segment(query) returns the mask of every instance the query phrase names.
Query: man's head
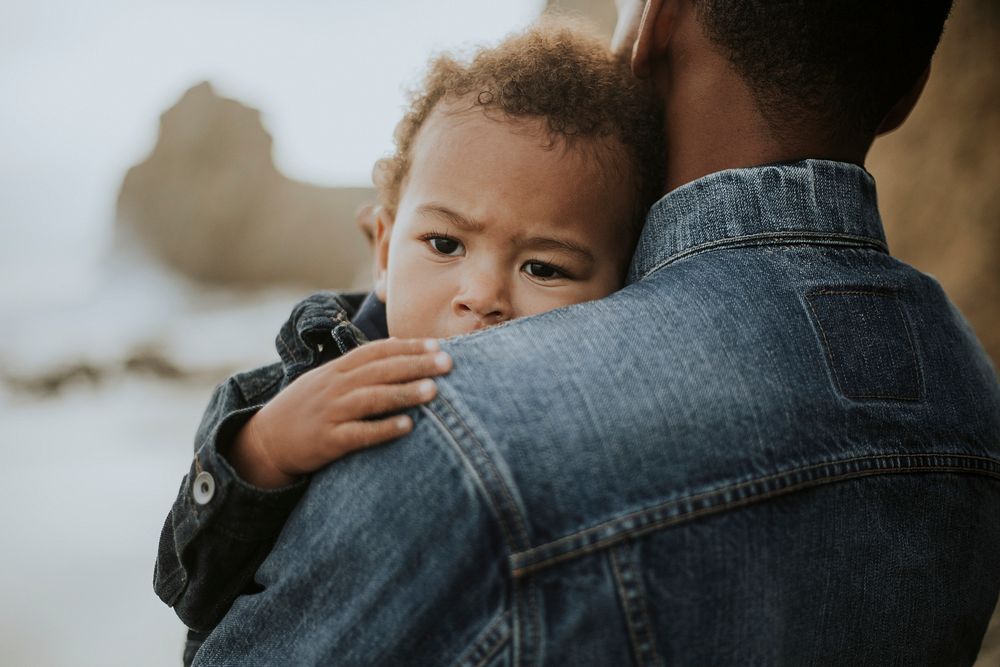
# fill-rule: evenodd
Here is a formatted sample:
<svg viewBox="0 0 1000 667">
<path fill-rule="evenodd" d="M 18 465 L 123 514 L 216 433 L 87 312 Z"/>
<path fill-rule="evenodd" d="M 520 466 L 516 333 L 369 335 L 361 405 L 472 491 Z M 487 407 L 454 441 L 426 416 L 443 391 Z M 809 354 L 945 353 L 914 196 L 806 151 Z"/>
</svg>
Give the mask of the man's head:
<svg viewBox="0 0 1000 667">
<path fill-rule="evenodd" d="M 685 39 L 682 25 L 685 21 L 700 26 L 701 47 L 711 47 L 745 84 L 773 140 L 788 146 L 805 146 L 809 149 L 860 153 L 859 162 L 877 133 L 895 129 L 915 103 L 952 2 L 948 0 L 909 2 L 896 0 L 650 0 L 618 0 L 621 21 L 615 38 L 620 51 L 631 51 L 632 66 L 639 75 L 650 75 L 663 88 L 667 81 L 677 89 L 679 71 L 701 57 L 696 40 Z M 702 89 L 714 83 L 709 74 L 691 67 L 702 79 Z M 827 157 L 823 155 L 800 155 L 787 157 Z"/>
<path fill-rule="evenodd" d="M 597 40 L 561 24 L 546 22 L 491 49 L 480 50 L 468 63 L 446 56 L 436 59 L 396 132 L 397 153 L 378 164 L 375 173 L 381 205 L 376 224 L 376 294 L 386 303 L 390 335 L 399 336 L 448 336 L 606 295 L 620 286 L 645 213 L 662 183 L 662 142 L 658 107 L 646 88 Z"/>
</svg>

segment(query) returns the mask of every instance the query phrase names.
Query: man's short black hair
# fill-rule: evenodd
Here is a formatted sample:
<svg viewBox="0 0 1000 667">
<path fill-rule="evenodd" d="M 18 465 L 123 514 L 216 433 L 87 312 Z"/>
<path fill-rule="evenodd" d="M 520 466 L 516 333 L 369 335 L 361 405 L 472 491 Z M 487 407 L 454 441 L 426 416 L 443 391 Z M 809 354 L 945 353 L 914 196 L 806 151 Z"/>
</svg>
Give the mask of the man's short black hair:
<svg viewBox="0 0 1000 667">
<path fill-rule="evenodd" d="M 804 128 L 824 131 L 828 140 L 853 139 L 872 135 L 893 105 L 915 84 L 927 66 L 939 40 L 953 0 L 695 0 L 700 21 L 710 39 L 724 51 L 737 70 L 750 84 L 763 113 L 775 131 L 795 133 Z"/>
</svg>

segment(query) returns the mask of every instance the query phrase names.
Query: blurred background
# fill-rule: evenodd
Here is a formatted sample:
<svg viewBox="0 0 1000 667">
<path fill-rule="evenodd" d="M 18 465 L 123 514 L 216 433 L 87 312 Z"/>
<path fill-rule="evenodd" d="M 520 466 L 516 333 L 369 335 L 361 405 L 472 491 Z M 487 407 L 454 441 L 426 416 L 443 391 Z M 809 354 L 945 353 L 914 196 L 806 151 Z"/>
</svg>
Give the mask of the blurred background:
<svg viewBox="0 0 1000 667">
<path fill-rule="evenodd" d="M 369 282 L 369 248 L 354 220 L 358 206 L 372 199 L 369 174 L 374 161 L 391 149 L 392 128 L 432 52 L 490 42 L 529 23 L 550 4 L 589 15 L 609 35 L 614 19 L 612 0 L 465 0 L 371 0 L 365 3 L 257 0 L 36 0 L 31 3 L 0 2 L 0 313 L 0 665 L 177 665 L 185 630 L 151 590 L 152 570 L 160 527 L 191 459 L 193 432 L 213 385 L 234 370 L 271 361 L 273 335 L 297 299 L 315 288 L 365 288 Z M 1000 5 L 993 0 L 957 0 L 925 96 L 904 128 L 878 142 L 867 165 L 876 177 L 892 253 L 937 277 L 973 325 L 996 363 L 1000 352 Z M 989 640 L 980 664 L 1000 665 L 1000 642 Z"/>
</svg>

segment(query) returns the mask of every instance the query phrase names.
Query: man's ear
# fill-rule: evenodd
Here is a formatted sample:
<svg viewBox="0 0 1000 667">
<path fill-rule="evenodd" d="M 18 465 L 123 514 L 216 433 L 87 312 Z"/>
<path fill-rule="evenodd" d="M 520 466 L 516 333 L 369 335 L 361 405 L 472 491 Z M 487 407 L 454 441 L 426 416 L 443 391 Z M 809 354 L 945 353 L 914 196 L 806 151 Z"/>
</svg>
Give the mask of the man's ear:
<svg viewBox="0 0 1000 667">
<path fill-rule="evenodd" d="M 394 222 L 394 218 L 385 208 L 380 206 L 375 211 L 374 217 L 375 227 L 374 251 L 375 257 L 375 280 L 374 291 L 378 299 L 384 303 L 386 302 L 387 284 L 387 274 L 389 243 Z"/>
<path fill-rule="evenodd" d="M 638 78 L 645 79 L 649 77 L 652 69 L 652 63 L 664 52 L 672 34 L 678 9 L 678 3 L 684 0 L 647 0 L 639 24 L 636 38 L 632 48 L 630 63 L 633 74 Z"/>
<path fill-rule="evenodd" d="M 876 137 L 888 133 L 898 128 L 907 118 L 915 106 L 921 95 L 929 78 L 931 67 L 929 63 L 926 69 L 906 94 L 891 108 L 882 121 L 876 131 Z"/>
</svg>

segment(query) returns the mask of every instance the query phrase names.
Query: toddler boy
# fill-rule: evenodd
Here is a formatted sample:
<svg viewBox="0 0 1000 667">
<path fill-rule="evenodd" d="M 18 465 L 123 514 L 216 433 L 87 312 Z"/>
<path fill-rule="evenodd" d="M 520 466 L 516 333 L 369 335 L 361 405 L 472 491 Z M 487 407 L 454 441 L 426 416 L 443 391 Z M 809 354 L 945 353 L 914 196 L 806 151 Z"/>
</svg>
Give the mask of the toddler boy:
<svg viewBox="0 0 1000 667">
<path fill-rule="evenodd" d="M 380 197 L 375 234 L 376 290 L 357 315 L 382 327 L 397 340 L 353 351 L 301 378 L 262 409 L 239 434 L 228 457 L 244 480 L 268 489 L 283 486 L 353 450 L 403 435 L 412 425 L 406 415 L 371 421 L 371 417 L 424 403 L 435 395 L 431 377 L 449 371 L 450 362 L 433 339 L 469 333 L 520 317 L 606 296 L 621 287 L 642 221 L 660 183 L 656 108 L 637 82 L 603 45 L 559 24 L 547 23 L 477 54 L 468 65 L 446 56 L 434 60 L 422 88 L 396 130 L 397 153 L 376 165 L 375 178 Z"/>
<path fill-rule="evenodd" d="M 646 89 L 597 41 L 565 25 L 548 22 L 477 53 L 468 63 L 446 56 L 437 58 L 396 131 L 396 153 L 376 166 L 375 179 L 380 199 L 375 234 L 376 289 L 353 314 L 348 297 L 316 295 L 297 307 L 279 339 L 284 379 L 279 382 L 273 366 L 239 375 L 239 401 L 217 394 L 199 432 L 199 455 L 164 528 L 155 580 L 157 592 L 192 629 L 208 631 L 249 583 L 290 509 L 260 517 L 253 544 L 225 542 L 224 532 L 201 524 L 192 534 L 174 529 L 185 513 L 201 511 L 191 505 L 190 480 L 203 473 L 199 461 L 216 447 L 243 480 L 260 489 L 297 488 L 301 477 L 357 449 L 396 438 L 412 428 L 410 416 L 393 413 L 431 400 L 435 394 L 434 376 L 449 372 L 451 360 L 440 350 L 436 338 L 468 334 L 521 317 L 605 296 L 621 287 L 645 213 L 663 183 L 659 110 Z M 362 340 L 386 337 L 391 337 L 350 349 Z"/>
</svg>

